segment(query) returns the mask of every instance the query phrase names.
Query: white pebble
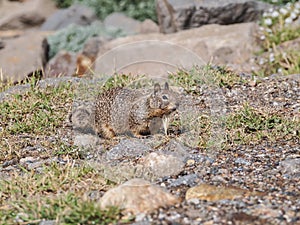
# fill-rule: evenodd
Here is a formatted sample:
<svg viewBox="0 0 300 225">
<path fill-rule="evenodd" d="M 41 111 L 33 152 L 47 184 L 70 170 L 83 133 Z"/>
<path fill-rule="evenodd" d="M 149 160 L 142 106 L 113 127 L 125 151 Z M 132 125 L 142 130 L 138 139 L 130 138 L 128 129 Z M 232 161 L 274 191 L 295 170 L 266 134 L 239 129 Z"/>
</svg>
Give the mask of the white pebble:
<svg viewBox="0 0 300 225">
<path fill-rule="evenodd" d="M 270 18 L 266 18 L 264 21 L 266 25 L 270 26 L 271 24 L 272 26 L 272 19 Z"/>
<path fill-rule="evenodd" d="M 274 18 L 276 18 L 280 15 L 279 14 L 277 11 L 273 11 L 275 12 L 272 12 L 271 16 Z"/>
<path fill-rule="evenodd" d="M 289 17 L 285 19 L 285 24 L 291 24 L 293 20 L 291 17 Z"/>
<path fill-rule="evenodd" d="M 260 36 L 260 40 L 265 40 L 266 36 L 265 38 L 265 35 L 261 35 L 263 36 Z"/>
<path fill-rule="evenodd" d="M 287 10 L 284 8 L 280 8 L 279 12 L 284 15 L 287 15 L 288 14 L 288 10 Z"/>
<path fill-rule="evenodd" d="M 268 17 L 270 15 L 266 12 L 264 12 L 262 16 L 264 17 Z"/>
<path fill-rule="evenodd" d="M 260 58 L 259 63 L 259 65 L 263 65 L 265 63 L 265 59 L 264 58 Z"/>
<path fill-rule="evenodd" d="M 275 58 L 274 53 L 270 53 L 269 57 L 269 61 L 272 62 L 276 61 L 275 60 Z"/>
<path fill-rule="evenodd" d="M 297 18 L 297 14 L 293 12 L 292 12 L 290 16 L 293 20 Z"/>
<path fill-rule="evenodd" d="M 272 33 L 272 30 L 269 28 L 268 28 L 265 30 L 269 33 Z"/>
</svg>

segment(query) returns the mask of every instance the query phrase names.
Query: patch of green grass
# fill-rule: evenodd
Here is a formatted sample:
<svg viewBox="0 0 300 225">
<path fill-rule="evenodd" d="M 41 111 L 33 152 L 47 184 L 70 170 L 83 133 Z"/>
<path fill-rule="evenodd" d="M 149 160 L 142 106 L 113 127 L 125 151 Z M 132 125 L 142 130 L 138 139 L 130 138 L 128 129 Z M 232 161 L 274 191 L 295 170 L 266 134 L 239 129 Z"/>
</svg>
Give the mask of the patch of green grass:
<svg viewBox="0 0 300 225">
<path fill-rule="evenodd" d="M 224 149 L 236 144 L 248 144 L 259 143 L 266 140 L 270 141 L 283 140 L 300 139 L 300 118 L 296 116 L 287 116 L 281 113 L 268 111 L 262 108 L 257 108 L 255 109 L 247 104 L 244 104 L 240 109 L 222 117 L 214 118 L 213 116 L 203 112 L 193 112 L 188 115 L 186 114 L 180 116 L 180 118 L 175 120 L 176 126 L 178 126 L 182 129 L 182 133 L 176 138 L 181 142 L 190 147 L 204 149 L 208 149 L 212 147 L 216 147 Z"/>
<path fill-rule="evenodd" d="M 198 112 L 198 113 L 194 112 L 193 113 L 182 115 L 180 119 L 174 122 L 177 126 L 181 128 L 183 133 L 179 136 L 178 135 L 178 140 L 183 143 L 187 146 L 194 148 L 199 148 L 204 149 L 208 147 L 209 147 L 209 143 L 211 135 L 211 128 L 212 124 L 211 117 L 202 113 Z"/>
<path fill-rule="evenodd" d="M 150 85 L 153 85 L 153 81 L 147 78 L 143 75 L 122 74 L 121 74 L 117 74 L 107 79 L 103 86 L 103 90 L 108 90 L 112 88 L 119 87 L 129 87 L 135 89 L 146 87 Z"/>
<path fill-rule="evenodd" d="M 263 73 L 265 74 L 269 74 L 282 73 L 283 75 L 298 74 L 300 73 L 300 52 L 293 50 L 285 51 L 279 50 L 274 53 L 274 60 L 272 61 L 267 63 L 267 65 L 263 67 Z"/>
<path fill-rule="evenodd" d="M 189 70 L 180 69 L 175 73 L 169 74 L 169 79 L 179 86 L 183 87 L 187 93 L 194 94 L 200 94 L 200 86 L 205 85 L 215 87 L 224 87 L 229 88 L 237 84 L 245 83 L 246 81 L 234 72 L 230 71 L 223 67 L 217 66 L 208 65 L 204 66 L 197 66 L 188 71 Z"/>
<path fill-rule="evenodd" d="M 36 82 L 32 82 L 28 90 L 21 94 L 13 94 L 0 102 L 0 163 L 11 160 L 18 160 L 23 157 L 29 156 L 38 157 L 50 157 L 60 152 L 60 155 L 70 155 L 79 157 L 75 149 L 70 150 L 67 143 L 65 143 L 56 135 L 65 129 L 65 123 L 68 114 L 71 110 L 73 101 L 74 87 L 71 83 L 64 83 L 60 84 L 55 87 L 51 87 L 41 88 L 36 86 Z M 33 147 L 37 150 L 26 151 L 23 149 L 31 148 Z M 52 135 L 52 139 L 48 138 Z"/>
<path fill-rule="evenodd" d="M 89 197 L 94 193 L 105 190 L 109 188 L 105 179 L 99 175 L 97 171 L 88 166 L 75 167 L 70 164 L 63 166 L 59 166 L 55 164 L 45 168 L 41 174 L 37 173 L 24 171 L 22 175 L 16 173 L 12 174 L 10 178 L 0 180 L 0 224 L 37 224 L 44 219 L 47 220 L 55 220 L 61 224 L 111 224 L 120 221 L 121 211 L 114 207 L 104 210 L 100 209 L 97 201 L 100 199 Z"/>
<path fill-rule="evenodd" d="M 0 132 L 0 136 L 7 134 L 40 134 L 42 133 L 46 135 L 55 132 L 57 128 L 61 126 L 69 109 L 67 106 L 72 102 L 73 91 L 70 83 L 66 83 L 56 87 L 49 87 L 42 89 L 35 87 L 30 88 L 30 90 L 23 94 L 15 94 L 8 100 L 0 102 L 0 126 L 2 129 Z"/>
<path fill-rule="evenodd" d="M 271 140 L 285 139 L 300 138 L 299 130 L 300 128 L 300 119 L 296 117 L 290 118 L 280 115 L 263 110 L 255 109 L 251 107 L 246 103 L 238 112 L 233 113 L 227 117 L 226 125 L 228 142 L 231 143 L 243 144 L 256 143 L 263 140 Z"/>
</svg>

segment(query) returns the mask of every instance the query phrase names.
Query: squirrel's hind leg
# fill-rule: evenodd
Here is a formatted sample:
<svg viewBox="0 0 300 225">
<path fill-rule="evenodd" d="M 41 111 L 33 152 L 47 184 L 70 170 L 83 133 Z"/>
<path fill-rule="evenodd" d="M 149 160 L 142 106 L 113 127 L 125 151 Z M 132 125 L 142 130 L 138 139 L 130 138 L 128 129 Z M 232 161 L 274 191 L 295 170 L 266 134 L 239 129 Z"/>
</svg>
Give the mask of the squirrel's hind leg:
<svg viewBox="0 0 300 225">
<path fill-rule="evenodd" d="M 112 127 L 107 124 L 103 124 L 102 126 L 101 124 L 101 131 L 100 133 L 103 138 L 107 139 L 111 139 L 116 136 L 116 135 Z"/>
<path fill-rule="evenodd" d="M 149 127 L 147 126 L 139 125 L 141 126 L 138 126 L 133 129 L 133 133 L 135 137 L 140 138 L 144 138 L 146 136 L 151 134 Z"/>
</svg>

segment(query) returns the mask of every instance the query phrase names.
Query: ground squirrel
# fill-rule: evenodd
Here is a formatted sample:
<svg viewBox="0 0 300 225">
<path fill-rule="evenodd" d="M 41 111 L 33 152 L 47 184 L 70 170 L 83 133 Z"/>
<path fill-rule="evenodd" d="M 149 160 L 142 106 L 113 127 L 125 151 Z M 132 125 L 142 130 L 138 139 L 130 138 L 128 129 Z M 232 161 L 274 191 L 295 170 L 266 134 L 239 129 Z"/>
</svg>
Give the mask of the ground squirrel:
<svg viewBox="0 0 300 225">
<path fill-rule="evenodd" d="M 155 84 L 152 93 L 146 94 L 142 91 L 123 88 L 114 88 L 99 95 L 96 100 L 95 109 L 95 124 L 96 132 L 104 138 L 110 139 L 118 134 L 132 134 L 136 136 L 146 135 L 150 134 L 149 126 L 152 118 L 167 115 L 176 110 L 178 106 L 178 102 L 176 97 L 176 93 L 169 89 L 168 83 L 165 83 L 164 89 L 161 89 L 160 84 Z"/>
</svg>

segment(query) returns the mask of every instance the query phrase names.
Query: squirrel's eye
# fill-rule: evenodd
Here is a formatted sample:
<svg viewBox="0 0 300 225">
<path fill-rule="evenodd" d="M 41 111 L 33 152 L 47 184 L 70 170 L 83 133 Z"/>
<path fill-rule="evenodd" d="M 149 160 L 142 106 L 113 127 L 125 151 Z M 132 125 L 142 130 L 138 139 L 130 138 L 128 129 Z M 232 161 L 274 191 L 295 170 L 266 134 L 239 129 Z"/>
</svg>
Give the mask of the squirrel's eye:
<svg viewBox="0 0 300 225">
<path fill-rule="evenodd" d="M 167 100 L 169 98 L 165 95 L 163 95 L 162 98 L 163 100 Z"/>
</svg>

